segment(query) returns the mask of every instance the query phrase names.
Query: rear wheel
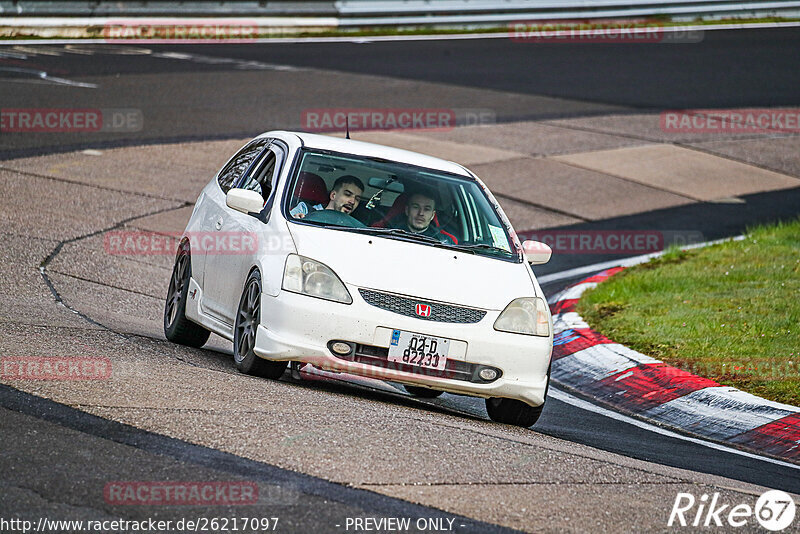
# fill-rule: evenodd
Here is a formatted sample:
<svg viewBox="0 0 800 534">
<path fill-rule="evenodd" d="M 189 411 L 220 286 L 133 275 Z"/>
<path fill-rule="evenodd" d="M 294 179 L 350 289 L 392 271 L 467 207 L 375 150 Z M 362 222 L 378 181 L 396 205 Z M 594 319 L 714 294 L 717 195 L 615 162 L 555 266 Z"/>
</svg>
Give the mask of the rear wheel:
<svg viewBox="0 0 800 534">
<path fill-rule="evenodd" d="M 422 398 L 435 398 L 439 396 L 444 392 L 423 387 L 413 386 L 407 385 L 403 385 L 404 389 L 409 393 L 414 396 Z"/>
<path fill-rule="evenodd" d="M 164 330 L 166 338 L 172 342 L 194 347 L 201 347 L 206 343 L 210 335 L 208 330 L 186 318 L 185 313 L 189 283 L 191 276 L 191 261 L 189 247 L 183 244 L 177 254 L 167 294 L 164 315 Z"/>
<path fill-rule="evenodd" d="M 260 273 L 256 270 L 251 273 L 247 280 L 239 305 L 236 317 L 234 333 L 234 357 L 237 369 L 242 373 L 274 379 L 281 378 L 288 362 L 282 361 L 272 361 L 259 358 L 254 352 L 257 329 L 260 323 L 260 302 L 262 290 Z"/>
</svg>

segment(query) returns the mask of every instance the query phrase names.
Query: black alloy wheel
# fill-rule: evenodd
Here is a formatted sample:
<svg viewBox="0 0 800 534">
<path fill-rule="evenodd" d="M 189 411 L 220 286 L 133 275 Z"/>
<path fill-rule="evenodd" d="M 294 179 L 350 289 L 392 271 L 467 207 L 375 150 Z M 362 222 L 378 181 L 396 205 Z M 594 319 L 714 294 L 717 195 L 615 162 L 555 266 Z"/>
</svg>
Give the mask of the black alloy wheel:
<svg viewBox="0 0 800 534">
<path fill-rule="evenodd" d="M 261 317 L 261 296 L 262 292 L 261 277 L 259 270 L 254 270 L 248 277 L 237 311 L 234 332 L 234 357 L 237 369 L 243 373 L 267 378 L 276 379 L 281 377 L 287 365 L 287 361 L 273 361 L 260 358 L 254 352 L 257 331 Z"/>
<path fill-rule="evenodd" d="M 188 294 L 189 282 L 191 278 L 191 259 L 188 245 L 182 244 L 177 254 L 171 277 L 166 299 L 164 313 L 164 330 L 166 338 L 173 342 L 197 348 L 203 346 L 210 336 L 210 332 L 202 326 L 191 321 L 185 316 L 185 311 Z"/>
</svg>

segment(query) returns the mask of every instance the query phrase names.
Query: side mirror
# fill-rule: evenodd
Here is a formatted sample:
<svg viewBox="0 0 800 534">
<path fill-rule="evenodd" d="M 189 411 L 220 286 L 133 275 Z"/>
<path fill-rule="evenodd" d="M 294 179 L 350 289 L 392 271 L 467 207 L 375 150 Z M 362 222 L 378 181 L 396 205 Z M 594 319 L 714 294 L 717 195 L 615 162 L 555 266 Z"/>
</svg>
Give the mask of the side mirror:
<svg viewBox="0 0 800 534">
<path fill-rule="evenodd" d="M 537 241 L 527 240 L 522 243 L 523 252 L 525 259 L 527 262 L 535 265 L 544 264 L 550 260 L 552 253 L 551 247 L 544 243 Z"/>
<path fill-rule="evenodd" d="M 250 190 L 235 188 L 231 188 L 226 195 L 226 205 L 231 208 L 246 214 L 254 213 L 256 214 L 260 213 L 265 203 L 261 194 Z"/>
</svg>

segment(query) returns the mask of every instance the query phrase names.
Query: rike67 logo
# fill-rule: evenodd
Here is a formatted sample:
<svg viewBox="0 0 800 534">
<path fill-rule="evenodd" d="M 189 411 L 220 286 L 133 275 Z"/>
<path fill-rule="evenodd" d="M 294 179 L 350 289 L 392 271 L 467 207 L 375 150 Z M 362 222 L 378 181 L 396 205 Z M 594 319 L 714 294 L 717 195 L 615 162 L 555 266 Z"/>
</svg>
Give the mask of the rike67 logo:
<svg viewBox="0 0 800 534">
<path fill-rule="evenodd" d="M 767 530 L 775 532 L 783 531 L 793 523 L 796 511 L 796 506 L 791 496 L 783 491 L 775 490 L 770 490 L 760 495 L 753 508 L 748 504 L 733 504 L 723 502 L 720 498 L 720 494 L 716 492 L 709 498 L 709 494 L 703 494 L 698 500 L 691 493 L 678 493 L 674 502 L 667 525 L 671 526 L 714 527 L 712 526 L 734 528 L 753 525 L 753 517 L 760 526 Z"/>
</svg>

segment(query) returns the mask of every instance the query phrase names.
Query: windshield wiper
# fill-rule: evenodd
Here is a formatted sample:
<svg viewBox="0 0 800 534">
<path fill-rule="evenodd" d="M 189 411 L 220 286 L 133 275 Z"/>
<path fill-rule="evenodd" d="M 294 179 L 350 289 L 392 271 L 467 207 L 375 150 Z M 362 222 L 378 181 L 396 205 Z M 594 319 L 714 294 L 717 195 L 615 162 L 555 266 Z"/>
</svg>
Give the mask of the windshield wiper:
<svg viewBox="0 0 800 534">
<path fill-rule="evenodd" d="M 349 229 L 357 232 L 374 235 L 390 235 L 413 239 L 419 241 L 446 248 L 461 250 L 459 246 L 449 243 L 443 242 L 433 237 L 418 233 L 411 232 L 401 229 L 365 227 L 363 228 L 351 228 Z M 475 253 L 474 252 L 467 250 L 465 252 Z"/>
<path fill-rule="evenodd" d="M 464 244 L 462 245 L 453 245 L 454 247 L 459 249 L 478 250 L 485 250 L 495 252 L 501 252 L 505 254 L 513 254 L 513 253 L 504 248 L 486 244 Z"/>
<path fill-rule="evenodd" d="M 347 228 L 356 232 L 374 235 L 390 235 L 413 239 L 430 244 L 463 252 L 472 254 L 476 254 L 478 250 L 483 250 L 506 255 L 513 255 L 515 254 L 503 248 L 486 244 L 455 244 L 440 241 L 433 237 L 422 234 L 410 232 L 402 229 L 366 227 Z"/>
<path fill-rule="evenodd" d="M 407 231 L 402 229 L 386 228 L 365 227 L 363 228 L 353 228 L 353 230 L 363 233 L 378 235 L 383 235 L 387 234 L 392 235 L 400 235 L 404 237 L 409 237 L 418 239 L 422 241 L 434 243 L 441 243 L 439 240 L 432 237 Z"/>
</svg>

